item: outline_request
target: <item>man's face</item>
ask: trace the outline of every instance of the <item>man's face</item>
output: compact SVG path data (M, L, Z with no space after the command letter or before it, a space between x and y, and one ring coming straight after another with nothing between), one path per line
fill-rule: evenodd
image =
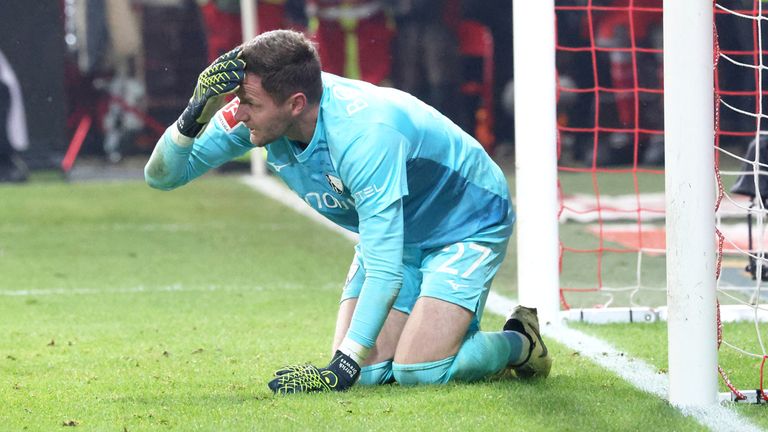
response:
M262 147L285 135L292 125L294 120L291 110L290 97L283 103L276 103L272 98L263 88L261 84L261 77L247 72L240 88L235 94L240 100L239 107L235 115L236 120L244 123L250 130L250 141L254 146Z

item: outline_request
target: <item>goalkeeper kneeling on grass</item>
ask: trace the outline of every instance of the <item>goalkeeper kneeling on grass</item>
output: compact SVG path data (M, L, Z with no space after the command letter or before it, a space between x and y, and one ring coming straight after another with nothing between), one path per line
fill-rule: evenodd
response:
M181 186L207 171L260 146L266 148L269 169L318 212L344 228L359 233L360 240L342 292L330 364L319 367L311 365L289 366L277 371L267 386L276 393L346 390L353 385L373 385L396 381L402 385L473 381L513 369L520 378L547 377L552 363L541 337L536 310L519 306L512 311L501 332L480 332L479 324L491 283L505 255L515 217L504 174L474 139L433 108L404 92L323 73L315 47L299 32L279 30L265 33L219 58L201 73L190 102L176 123L170 126L158 142L145 169L146 181L154 188L168 190ZM233 92L236 97L226 104L225 97Z

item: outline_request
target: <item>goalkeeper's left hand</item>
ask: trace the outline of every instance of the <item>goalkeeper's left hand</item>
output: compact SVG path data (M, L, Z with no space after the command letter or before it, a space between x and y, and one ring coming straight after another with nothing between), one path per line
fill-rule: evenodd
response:
M303 392L342 391L347 390L356 382L360 375L360 366L349 356L337 351L329 365L324 368L318 368L312 365L295 366L283 369L277 372L276 377L268 383L268 387L276 394L285 394Z

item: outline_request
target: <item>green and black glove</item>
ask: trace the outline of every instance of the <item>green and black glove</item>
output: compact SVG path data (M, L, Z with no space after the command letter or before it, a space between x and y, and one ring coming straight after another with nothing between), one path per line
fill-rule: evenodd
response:
M360 365L348 356L338 351L326 368L318 368L312 365L289 366L276 372L276 377L268 383L268 387L276 394L286 394L302 392L343 391L351 387L360 376Z
M226 95L233 93L240 87L245 75L245 63L240 57L242 50L240 46L219 57L200 74L193 94L189 101L188 105L176 122L178 130L182 135L192 138L197 137L216 112L226 103Z

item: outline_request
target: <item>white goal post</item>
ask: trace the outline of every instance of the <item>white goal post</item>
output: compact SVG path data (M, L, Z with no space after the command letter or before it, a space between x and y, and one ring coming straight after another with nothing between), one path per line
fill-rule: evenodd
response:
M670 378L669 397L673 405L703 405L717 403L717 357L716 276L715 207L716 187L713 143L714 136L713 11L711 2L696 0L664 0L664 70L666 237L669 374Z
M515 149L516 213L518 295L520 304L537 307L540 320L556 324L559 322L559 240L557 182L556 78L555 55L555 15L554 0L513 1L514 60Z
M715 208L713 77L713 11L711 2L696 0L664 0L665 159L667 258L667 304L669 364L669 399L672 404L682 406L706 406L717 402L717 366ZM558 326L560 320L558 227L555 38L554 0L515 1L513 11L514 31L516 195L518 254L518 290L520 303L537 307L542 318Z

